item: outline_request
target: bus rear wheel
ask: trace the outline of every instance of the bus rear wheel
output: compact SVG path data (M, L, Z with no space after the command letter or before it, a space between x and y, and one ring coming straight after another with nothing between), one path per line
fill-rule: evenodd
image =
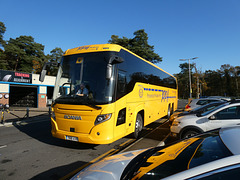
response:
M137 116L135 126L135 130L133 134L133 137L137 139L138 138L141 131L142 131L143 125L143 120L141 114L137 114Z
M169 120L172 113L171 114L171 109L172 109L170 105L168 106L167 117L168 121Z

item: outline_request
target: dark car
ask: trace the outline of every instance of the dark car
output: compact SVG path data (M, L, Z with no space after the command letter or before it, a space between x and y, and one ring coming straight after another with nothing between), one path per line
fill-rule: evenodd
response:
M239 179L240 169L240 148L239 144L240 130L240 126L224 128L205 133L201 135L179 141L173 144L161 147L150 148L143 150L132 151L111 156L92 164L76 174L72 179L75 180L84 180L82 179L91 180L114 180L121 179L119 180L139 179L163 179L165 178L173 180L184 179L199 179L203 180L210 179Z

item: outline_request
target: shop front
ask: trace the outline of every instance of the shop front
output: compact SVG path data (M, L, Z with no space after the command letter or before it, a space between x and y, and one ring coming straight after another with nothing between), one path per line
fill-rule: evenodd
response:
M44 83L38 81L39 75L37 74L33 74L18 72L2 70L0 70L0 104L4 105L8 105L11 107L34 107L38 108L45 107L50 104L47 104L51 98L52 97L53 89L55 81L55 77L49 76L47 77L49 81L42 82Z

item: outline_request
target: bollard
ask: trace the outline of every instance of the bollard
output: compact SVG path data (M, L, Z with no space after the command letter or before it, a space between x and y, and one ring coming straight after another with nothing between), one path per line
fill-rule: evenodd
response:
M27 108L26 111L26 117L28 120L29 116L29 108Z
M49 106L49 111L48 112L50 117L51 115L51 106Z
M1 123L4 124L4 110L2 110L1 115Z

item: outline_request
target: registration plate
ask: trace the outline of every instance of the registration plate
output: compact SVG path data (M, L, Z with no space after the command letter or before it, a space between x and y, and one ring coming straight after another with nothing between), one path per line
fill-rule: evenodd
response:
M74 141L78 141L78 137L68 136L66 136L66 140Z

